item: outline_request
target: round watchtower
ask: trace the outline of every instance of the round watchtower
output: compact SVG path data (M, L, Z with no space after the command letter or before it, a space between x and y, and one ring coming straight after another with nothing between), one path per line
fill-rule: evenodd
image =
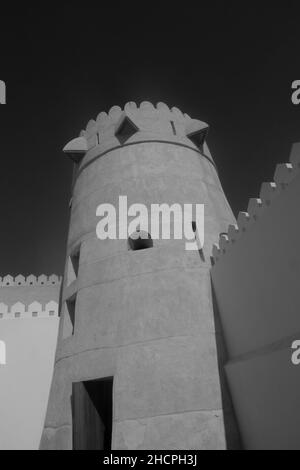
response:
M122 109L115 105L107 114L102 112L63 150L72 158L75 167L60 327L53 380L41 448L50 449L221 449L226 447L210 278L210 248L235 220L222 189L215 165L206 143L207 124L191 118L176 108L170 109L161 102L155 107L146 101L138 107L131 101ZM152 204L204 204L205 242L197 251L185 250L185 239L153 239L149 229L148 242L132 243L132 234L128 232L126 238L99 240L96 233L98 205L106 203L119 208L119 196L126 196L128 205L143 203L150 213ZM120 229L121 219L116 218L116 227Z

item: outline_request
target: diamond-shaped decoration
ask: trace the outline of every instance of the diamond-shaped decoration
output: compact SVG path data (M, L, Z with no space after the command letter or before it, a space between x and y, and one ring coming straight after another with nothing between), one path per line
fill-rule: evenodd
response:
M125 116L124 118L117 129L115 133L116 138L119 140L120 144L124 144L127 140L139 130L138 128L131 120L128 116Z

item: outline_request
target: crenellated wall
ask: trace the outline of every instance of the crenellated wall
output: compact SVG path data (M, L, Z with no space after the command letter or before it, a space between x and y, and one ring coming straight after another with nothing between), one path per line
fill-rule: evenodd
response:
M61 278L55 275L49 276L42 275L37 277L32 275L25 277L21 275L14 277L7 275L0 279L0 341L4 350L0 364L0 449L37 449L39 442L46 409L53 367L54 357L57 339L59 318L58 317Z
M0 301L0 319L26 318L41 317L58 316L58 302L52 300L44 305L44 307L42 303L35 301L31 303L27 306L21 302L17 302L10 306Z
M44 275L37 276L31 275L25 277L21 275L14 277L8 275L0 278L0 319L41 317L46 316L58 316L58 304L61 282L61 278L55 275L48 276Z
M154 106L152 103L144 101L139 106L134 102L127 102L123 109L118 106L113 106L108 113L104 112L100 112L95 120L91 119L88 123L85 130L81 131L80 136L85 138L87 142L87 150L105 143L111 146L120 145L117 134L122 121L127 117L140 133L141 138L143 132L147 132L147 140L152 132L152 137L160 135L164 141L168 137L172 140L176 136L176 141L180 138L185 138L190 134L200 129L208 128L208 125L202 121L196 119L192 119L188 114L182 112L176 107L169 108L166 104L161 102ZM190 146L197 147L189 142ZM173 121L174 128L171 123Z
M212 281L215 295L216 313L220 316L227 349L226 372L242 437L244 448L249 449L300 449L299 433L300 419L300 368L293 365L291 360L293 340L300 340L300 298L299 294L300 258L298 247L300 236L300 144L294 144L290 158L290 162L277 165L273 182L262 184L259 198L250 199L247 212L240 212L236 225L230 225L227 234L220 234L219 245L213 246L213 266L211 270Z
M264 182L261 186L259 198L250 198L247 211L240 211L237 220L237 225L229 225L227 234L220 234L219 240L219 244L213 244L213 261L217 263L222 255L228 253L235 244L251 227L254 223L262 217L271 204L275 204L278 197L286 192L290 183L299 175L300 167L300 144L294 144L289 163L277 164L274 176L274 181L270 182ZM297 217L297 213L293 215Z

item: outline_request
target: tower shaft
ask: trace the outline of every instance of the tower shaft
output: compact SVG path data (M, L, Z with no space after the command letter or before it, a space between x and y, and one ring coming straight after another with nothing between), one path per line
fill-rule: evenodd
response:
M114 106L108 115L101 112L96 121L90 121L86 130L65 149L76 162L60 327L54 374L41 448L49 449L97 448L128 449L221 449L226 448L221 390L218 363L210 277L210 252L213 244L234 218L221 187L215 166L205 142L206 125L162 104L156 108L145 102L139 108L129 102L123 110ZM152 204L204 204L205 242L202 252L185 250L185 240L153 240L153 247L134 250L127 239L99 240L96 235L97 207L104 202L118 208L120 195L127 196L128 206L138 203L146 206L150 214Z

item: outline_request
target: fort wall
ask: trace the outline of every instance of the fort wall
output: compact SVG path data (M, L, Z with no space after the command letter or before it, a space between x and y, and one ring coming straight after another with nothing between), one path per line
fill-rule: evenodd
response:
M299 432L300 418L299 407L300 385L300 371L291 361L293 341L300 339L300 298L299 294L300 258L298 247L300 236L300 144L294 144L289 163L277 165L273 182L262 184L259 198L250 199L247 212L241 212L238 217L237 224L228 226L227 235L221 234L218 245L214 244L213 253L214 264L211 273L217 308L221 321L226 343L228 359L226 366L226 372L243 441L243 445L246 449L279 448L299 448Z

